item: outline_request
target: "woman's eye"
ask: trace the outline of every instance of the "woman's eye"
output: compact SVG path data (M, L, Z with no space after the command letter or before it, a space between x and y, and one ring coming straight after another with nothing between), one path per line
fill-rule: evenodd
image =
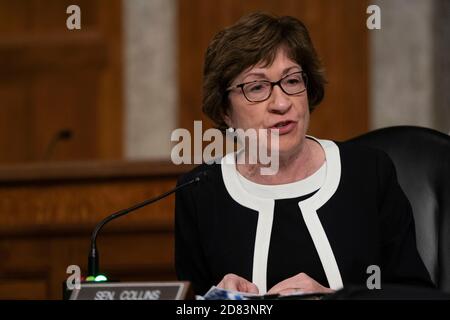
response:
M251 92L258 92L263 90L264 89L264 85L262 84L254 84L250 86L249 86L248 90Z
M299 83L302 81L298 78L290 78L286 80L287 84L292 85L294 85Z

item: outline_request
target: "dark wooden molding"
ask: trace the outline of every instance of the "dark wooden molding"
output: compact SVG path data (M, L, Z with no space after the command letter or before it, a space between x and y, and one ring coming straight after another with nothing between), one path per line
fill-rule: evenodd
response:
M192 169L195 165L176 165L168 160L152 161L140 161L113 160L109 161L91 161L69 162L39 163L31 163L4 165L0 165L0 183L14 183L37 182L71 180L101 180L119 178L157 178L170 177L174 178Z

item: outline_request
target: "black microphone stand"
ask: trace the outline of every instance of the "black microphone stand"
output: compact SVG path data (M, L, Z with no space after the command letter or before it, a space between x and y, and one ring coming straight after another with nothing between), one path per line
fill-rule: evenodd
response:
M98 223L95 228L92 234L91 238L91 242L90 253L88 257L88 277L96 277L99 273L99 256L96 244L96 239L98 234L105 224L106 224L112 220L132 212L166 197L180 189L197 182L201 180L198 176L193 179L189 181L179 185L175 188L161 195L151 199L146 200L131 207L116 212L108 216Z

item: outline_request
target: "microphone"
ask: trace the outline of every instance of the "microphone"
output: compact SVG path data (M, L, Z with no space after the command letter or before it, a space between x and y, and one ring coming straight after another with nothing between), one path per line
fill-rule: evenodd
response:
M45 160L49 160L54 150L56 145L59 141L71 139L73 134L71 130L69 129L62 129L54 135L53 136L46 149L43 159Z
M100 280L95 279L99 274L99 253L97 249L96 243L96 239L101 229L109 222L119 217L123 216L143 207L153 203L166 197L177 191L190 185L198 182L201 180L200 175L206 176L206 172L203 172L194 178L186 182L179 185L173 189L166 192L154 198L146 200L133 206L116 212L106 217L101 221L97 224L91 236L91 241L90 252L88 258L88 277L85 279L89 281L92 280L103 281L107 279L104 277Z

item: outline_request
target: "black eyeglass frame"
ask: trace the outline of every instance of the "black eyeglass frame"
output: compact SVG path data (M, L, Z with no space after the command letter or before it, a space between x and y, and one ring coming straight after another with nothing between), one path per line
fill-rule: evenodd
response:
M307 77L306 73L302 70L303 71L297 71L286 75L277 81L271 82L273 81L265 80L256 80L248 82L238 84L227 88L225 92L228 92L234 89L239 88L241 89L242 93L246 99L250 102L261 102L265 101L270 98L270 97L272 93L274 85L278 85L284 93L291 96L291 95L295 95L300 94L306 91L307 89ZM244 90L244 86L250 84L255 83L257 82L261 82L268 83L271 85L270 90L268 95L265 99L259 100L250 100L246 95ZM290 93L286 92L281 83L283 80L297 73L300 73L302 77L305 87L303 90L299 91L300 92Z

